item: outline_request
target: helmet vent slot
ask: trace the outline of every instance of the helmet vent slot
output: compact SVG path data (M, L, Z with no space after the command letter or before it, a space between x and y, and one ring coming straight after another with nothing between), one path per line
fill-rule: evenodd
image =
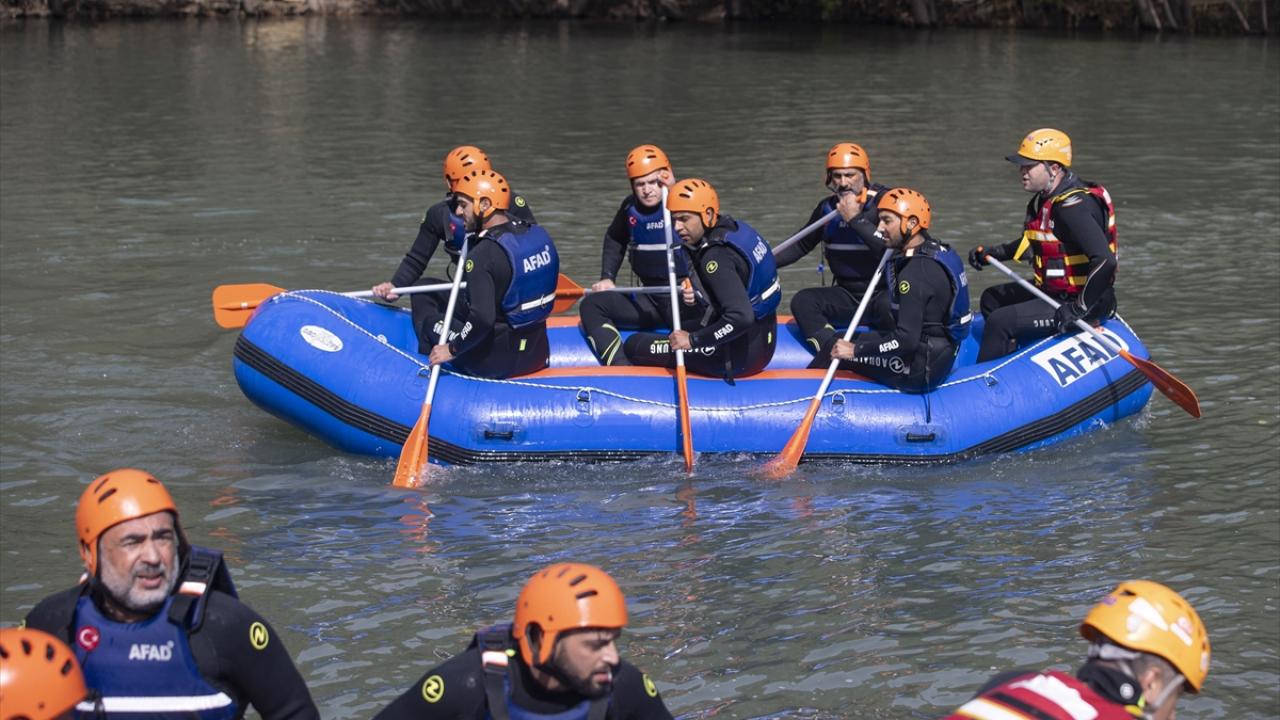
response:
M98 502L101 503L105 501L117 492L117 488L112 488L103 494L98 498Z

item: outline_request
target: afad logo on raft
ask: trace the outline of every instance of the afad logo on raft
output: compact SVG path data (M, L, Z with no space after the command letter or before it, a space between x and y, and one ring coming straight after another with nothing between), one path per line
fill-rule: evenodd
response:
M1092 335L1078 334L1059 342L1032 356L1031 360L1039 366L1057 382L1059 386L1064 388L1115 358L1120 357L1115 346L1128 350L1128 344L1115 334L1105 329L1100 329L1108 340L1102 340Z

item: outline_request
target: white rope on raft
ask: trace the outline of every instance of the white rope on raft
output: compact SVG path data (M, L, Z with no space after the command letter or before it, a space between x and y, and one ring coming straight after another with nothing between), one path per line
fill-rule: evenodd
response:
M494 379L474 377L442 367L442 371L464 380L486 383L511 385L530 388L577 393L584 392L606 396L629 402L672 409L677 407L676 403L637 397L598 387L582 385L576 386L559 385L521 379ZM354 299L334 291L319 289L285 291L271 298L271 303L286 298L312 303L381 345L417 365L420 372L429 370L430 365L422 360L422 356L408 353L386 341L384 337L375 335L329 306L301 293L335 295L350 301ZM941 383L937 389L978 381L995 382L994 374L1024 356L1055 340L1057 336L1048 336L1009 356L1005 360L981 374ZM793 399L730 407L690 406L690 410L706 413L752 411L810 402L813 396L807 394ZM824 399L845 394L862 395L896 394L901 391L887 387L861 389L857 388L831 390L824 394ZM1132 333L1132 327L1118 314L1114 317ZM356 299L361 302L374 302L367 299ZM401 308L392 308L402 312L409 312Z

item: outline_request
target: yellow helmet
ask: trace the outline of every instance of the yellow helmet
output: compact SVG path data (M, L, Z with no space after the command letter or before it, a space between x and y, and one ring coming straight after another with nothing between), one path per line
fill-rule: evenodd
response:
M1027 165L1039 162L1054 162L1069 168L1072 163L1072 151L1070 138L1062 131L1051 128L1041 128L1031 132L1023 139L1016 154L1007 156L1006 160L1021 165Z
M1189 692L1199 692L1208 672L1210 660L1210 646L1206 629L1195 611L1180 595L1164 585L1151 581L1135 580L1121 583L1085 616L1080 628L1082 636L1092 642L1104 638L1117 645L1163 658L1184 676Z

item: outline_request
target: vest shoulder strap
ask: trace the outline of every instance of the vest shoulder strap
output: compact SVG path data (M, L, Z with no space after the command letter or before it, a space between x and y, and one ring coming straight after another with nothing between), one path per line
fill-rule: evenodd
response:
M489 715L494 720L509 720L506 693L506 680L510 657L509 651L513 650L510 624L499 624L477 632L472 642L472 647L478 647L481 653L481 663L484 675L484 686Z
M210 591L218 590L234 597L238 596L221 551L192 545L188 554L186 565L169 611L169 619L176 624L185 627L189 633L197 632L202 625Z
M79 600L89 587L86 582L48 597L35 606L24 621L24 626L45 631L54 635L69 645L73 645L74 624L76 608Z

